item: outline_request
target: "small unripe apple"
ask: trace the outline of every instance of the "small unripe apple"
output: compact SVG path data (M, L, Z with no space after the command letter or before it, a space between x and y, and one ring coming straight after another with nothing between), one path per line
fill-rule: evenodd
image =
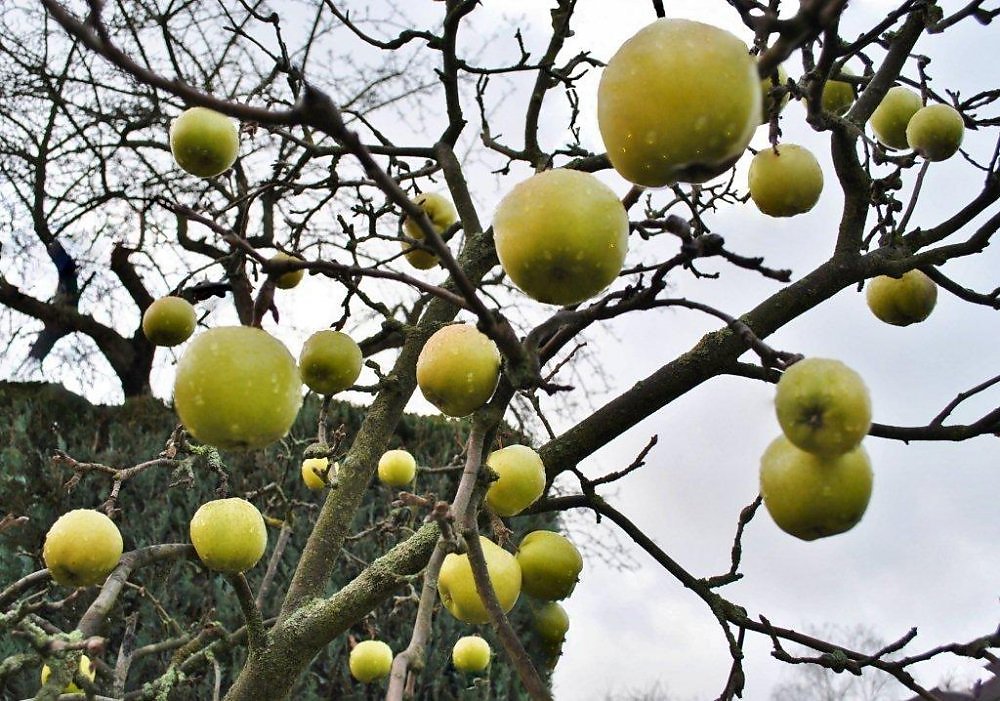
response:
M441 194L433 192L427 192L416 196L412 201L422 208L430 220L436 232L441 235L458 221L458 214L453 204L448 198ZM425 270L432 268L438 264L438 258L432 251L416 247L408 242L402 242L402 248L406 260L415 268ZM422 243L425 237L423 232L419 225L408 217L403 218L403 231L409 238Z
M527 534L520 543L516 557L522 572L522 588L524 592L537 598L548 600L560 600L569 596L575 587L583 565L581 554L571 541L560 534L552 531L538 530Z
M866 510L872 490L872 471L867 453L861 445L845 453L834 457L823 457L798 449L785 436L780 436L769 445L761 459L760 476L760 490L765 506L775 522L785 532L804 540L812 540L845 532L858 523Z
M569 618L564 608L558 603L554 601L550 601L539 606L533 610L533 629L541 641L550 645L561 645L564 641L570 625Z
M752 160L749 169L748 181L751 198L761 212L774 217L789 217L808 212L817 203L823 188L823 173L817 160L810 151L796 144L786 143L759 151Z
M824 85L821 98L823 110L842 117L849 109L855 100L855 86L850 82L830 79ZM844 75L854 75L849 69L842 68L840 72Z
M229 117L213 110L202 107L192 107L184 112L172 122L169 133L170 148L175 160L180 167L192 175L205 178L214 177L228 170L236 160L239 148L239 137L237 125Z
M453 324L440 329L428 339L418 357L416 368L416 379L424 397L444 414L454 417L467 416L485 404L492 395L499 379L501 356L494 342L469 324Z
M894 86L888 90L882 101L872 114L870 124L875 135L879 142L888 147L899 149L905 149L909 147L906 134L906 130L910 120L913 116L922 106L920 95L904 86Z
M96 679L96 669L87 655L81 655L78 664L78 674L92 682ZM46 663L42 668L40 676L41 685L45 685L51 675L51 669ZM83 693L78 685L71 681L64 689L62 693L70 694L75 693Z
M910 147L930 161L943 161L953 156L958 150L963 140L965 126L961 113L949 105L943 104L934 104L922 108L913 115L906 128L906 138Z
M297 286L303 278L305 273L305 269L299 269L280 274L275 279L275 286L280 289L291 289ZM279 252L269 258L269 263L276 263L290 261L300 261L301 259L293 255L282 252Z
M312 334L304 343L299 359L299 369L304 383L314 392L326 395L336 393L352 387L360 374L363 362L363 354L356 342L343 332L326 329Z
M438 586L439 596L446 609L457 619L467 623L480 624L489 622L489 616L476 588L471 565L467 554L450 553L445 557L439 573ZM522 582L520 566L513 555L483 536L479 536L490 580L502 609L505 613L511 610L519 597Z
M498 479L489 486L485 498L490 508L500 516L512 516L519 513L532 504L541 496L545 486L545 467L538 453L528 446L520 445L512 445L492 452L485 463L498 475Z
M788 75L783 65L779 65L776 71L777 75L777 86L774 82L771 75L761 80L762 102L762 122L766 123L771 117L773 112L779 114L789 102L791 95L785 88L781 96L780 101L774 96L772 96L772 92L784 87L788 80Z
M54 581L65 586L77 587L101 584L117 565L123 550L123 539L117 526L104 513L87 509L77 509L68 512L59 517L47 532L43 548L43 559Z
M295 360L281 342L261 329L243 326L213 328L198 335L188 345L177 366L174 388L174 406L183 424L199 441L226 449L261 448L286 435L295 419L302 402L301 382Z
M775 405L778 420L783 432L792 443L802 450L830 457L842 454L856 447L867 433L871 424L871 408L868 390L860 376L840 361L821 358L806 358L788 368L777 383Z
M307 458L303 460L301 467L301 472L302 478L307 488L313 491L319 491L323 489L327 486L330 473L335 475L337 470L337 463L331 470L328 458L324 457L318 458Z
M357 680L364 683L368 683L387 676L391 670L393 658L393 653L389 645L382 641L376 640L367 640L359 643L351 651L349 657L349 668L352 676Z
M516 185L500 202L493 219L494 239L501 266L516 286L535 301L561 305L575 304L595 296L616 279L621 270L628 247L628 219L626 211L615 193L590 173L561 169L555 169L539 173Z
M452 660L456 669L463 672L471 673L484 671L489 665L491 656L491 649L488 642L480 636L471 635L460 638L453 647Z
M398 487L404 486L413 481L416 473L416 462L414 458L408 451L401 449L393 449L385 452L378 461L378 475L381 482L389 486Z
M667 18L653 22L628 39L608 62L598 87L598 123L612 165L624 178L640 186L658 187L679 182L704 182L729 169L744 152L761 120L761 86L755 61L744 42L725 30L695 21Z
M226 573L238 573L252 568L264 554L267 544L267 536L265 522L257 507L242 498L227 498L210 501L200 506L190 522L190 537L200 559L210 569Z
M196 327L197 319L195 308L185 299L177 296L165 296L154 301L148 306L143 314L142 321L143 333L150 342L158 346L175 346L187 340L193 333Z
M880 276L869 281L866 295L868 306L877 318L886 323L898 326L905 326L925 320L931 313L936 305L937 295L937 285L922 271L915 269L905 273L900 277Z

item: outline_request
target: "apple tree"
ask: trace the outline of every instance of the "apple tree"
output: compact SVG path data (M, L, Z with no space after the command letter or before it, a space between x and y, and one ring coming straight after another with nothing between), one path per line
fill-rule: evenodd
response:
M920 647L915 629L882 647L841 645L745 607L724 588L744 578L743 543L753 519L770 519L791 537L815 541L853 530L868 511L874 474L867 448L874 442L965 442L1000 432L996 407L958 421L999 379L954 386L944 410L912 425L885 420L863 377L845 363L787 345L789 328L848 293L864 292L871 315L893 327L924 323L944 294L967 307L999 309L998 293L966 279L964 263L984 255L1000 223L1000 151L995 84L962 95L941 82L923 48L958 30L989 32L999 9L986 1L897 0L859 29L847 0L701 2L696 19L682 18L660 0L621 3L630 38L609 49L579 45L576 32L608 5L587 0L553 0L544 28L507 17L490 2L314 3L17 0L4 16L0 138L4 234L0 287L8 372L22 378L45 368L73 388L118 385L127 405L154 393L172 397L177 420L162 426L160 445L119 468L61 446L50 460L105 495L74 507L100 508L120 524L127 549L112 537L83 549L49 536L31 571L0 589L0 630L17 635L26 648L0 662L0 678L44 661L51 670L36 698L54 699L72 683L97 699L169 698L193 678L212 683L214 697L232 700L299 696L322 655L339 650L362 695L407 699L449 667L441 620L476 626L501 649L493 663L507 697L551 698L545 669L559 658L567 628L561 604L584 573L573 535L533 534L539 515L584 513L637 548L710 613L729 658L717 684L720 700L742 696L752 670L743 664L748 639L764 640L776 659L852 675L879 674L922 698L933 698L913 675L920 664L945 655L995 659L1000 630L987 625L976 638ZM781 433L760 457L760 495L735 512L724 572L701 576L648 534L610 494L639 475L660 450L656 439L596 477L585 465L595 454L668 405L680 405L721 377L772 386ZM154 597L150 604L183 645L129 679L134 640L119 604L146 574L185 566L225 589L241 622L220 631L194 619L177 620ZM158 472L201 487L202 501L245 496L238 513L276 533L275 544L248 543L229 508L207 525L181 523L141 541L126 533L143 482ZM715 325L643 377L603 376L609 389L596 407L588 395L611 328L635 318L654 342L668 312L698 314ZM444 415L456 439L446 452L418 458L423 470L455 479L413 486L379 461L399 440L408 405ZM733 221L804 222L822 196L838 200L838 217L824 221L807 271L783 268L783 251L742 242ZM945 205L926 206L938 173L955 171L976 185ZM364 414L350 432L336 428L333 395L349 389ZM372 479L381 471L393 494L388 515L372 523ZM253 485L241 477L240 463L267 464L278 451L286 468ZM407 635L391 657L377 644L380 628L403 624ZM711 286L721 277L745 284L718 302ZM379 534L376 556L359 559L353 543ZM4 513L4 530L22 527L25 513ZM303 422L303 379L315 414ZM97 661L98 678L80 667L83 654Z

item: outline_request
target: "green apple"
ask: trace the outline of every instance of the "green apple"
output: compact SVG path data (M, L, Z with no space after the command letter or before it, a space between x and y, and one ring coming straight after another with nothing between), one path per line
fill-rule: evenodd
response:
M390 673L393 659L393 653L389 645L382 641L376 640L367 640L359 643L351 650L349 657L349 668L352 676L357 680L364 683L368 683L385 677Z
M489 643L480 636L472 635L460 638L453 647L452 660L455 667L458 671L469 673L482 672L489 666L491 655L491 649Z
M480 624L489 622L489 615L477 591L468 554L449 553L445 558L440 569L438 581L438 592L444 607L457 619L467 623ZM513 555L483 536L479 536L490 580L502 609L505 613L511 610L519 597L522 581L520 566Z
M872 114L869 122L878 141L885 146L897 149L905 149L909 147L906 135L906 131L909 121L917 111L921 109L922 103L920 95L904 86L894 86L888 90L882 101Z
M554 601L549 601L533 609L533 628L536 634L542 642L552 645L561 645L564 641L570 625L569 618L564 608L558 603Z
M329 477L335 475L337 471L338 466L335 462L333 469L330 468L329 459L325 457L314 458L303 459L301 466L301 472L302 478L307 488L313 491L319 491L324 489L328 483Z
M906 136L909 147L931 161L943 161L953 156L958 150L963 140L965 126L962 114L947 104L934 104L922 108L913 115L906 128Z
M301 382L295 360L281 342L261 329L243 326L213 328L197 336L189 343L177 366L174 388L174 406L183 424L198 441L227 449L263 447L285 436L295 419L302 402Z
M252 568L264 554L267 544L266 526L260 511L251 503L243 499L234 497L209 501L199 507L190 522L190 537L200 559L210 569L226 573L238 573Z
M822 107L824 111L840 116L845 115L855 100L855 86L850 82L830 79L824 84L821 97ZM853 72L846 68L841 68L841 75L852 76Z
M561 305L576 304L592 297L606 288L620 273L628 247L628 217L623 205L612 190L590 173L562 169L554 169L537 174L516 185L498 205L493 221L495 247L502 267L516 286L535 301Z
M414 204L420 206L430 220L436 232L441 235L458 221L458 214L452 202L446 197L438 193L429 192L420 194L413 199ZM438 264L438 257L431 251L417 247L404 241L402 247L405 258L415 268L425 270L432 268ZM424 234L419 225L408 217L404 217L402 224L405 235L421 244L424 240Z
M777 384L775 402L777 417L784 434L793 444L805 451L830 457L842 454L855 448L867 433L871 424L871 408L868 390L860 376L840 361L821 358L807 358L796 363L785 371Z
M297 286L303 278L305 273L305 269L299 269L282 273L275 278L275 286L280 289L291 289ZM279 252L269 258L269 263L277 263L291 261L302 261L299 257L282 252Z
M378 461L378 475L381 482L389 486L400 487L407 485L413 481L416 473L416 462L414 458L408 451L401 449L393 449L385 452Z
M817 203L823 188L823 173L817 160L810 151L799 145L787 143L759 151L751 161L748 178L750 196L760 211L774 217L789 217L808 212Z
M416 366L416 379L424 397L444 414L454 417L467 416L487 402L492 395L499 380L501 356L494 342L469 324L453 324L440 329L429 338L419 354Z
M329 395L348 389L355 383L361 372L363 360L363 354L356 342L343 332L326 329L312 334L304 343L299 359L299 368L303 381L310 389L319 394Z
M772 91L777 92L779 88L783 88L786 84L788 80L788 75L783 65L779 65L776 72L777 76L777 85L775 85L773 78L769 76L761 80L762 102L762 122L766 123L770 120L772 113L779 114L784 108L790 100L790 94L785 88L781 95L780 101L776 100L776 95L772 95Z
M512 445L492 452L488 457L486 463L498 475L498 479L491 484L486 493L485 499L490 508L500 516L512 516L519 513L532 504L539 498L544 490L546 478L544 465L538 453L528 446L520 445Z
M158 346L175 346L187 340L193 333L196 327L197 319L195 308L186 300L177 296L166 296L156 300L149 305L143 313L142 322L143 333L150 342Z
M560 600L569 596L575 587L583 565L581 554L571 541L560 534L552 531L538 530L527 534L520 543L516 557L522 573L522 588L525 593L537 598L547 600Z
M204 178L214 177L228 170L235 162L239 149L239 137L237 125L228 117L211 109L201 107L192 107L173 120L169 132L170 148L175 160L180 167L192 175Z
M96 669L87 655L81 655L79 661L77 674L93 682L96 677ZM40 680L42 685L46 684L51 674L51 669L46 663L42 668L40 676ZM71 681L64 689L62 693L70 694L77 693L82 693L82 689Z
M886 323L898 326L905 326L925 320L934 309L937 298L937 285L922 271L915 269L905 273L900 277L880 276L869 281L866 294L868 306L877 318Z
M54 581L61 585L76 587L101 584L117 565L123 550L123 539L117 526L104 513L87 509L76 509L63 514L52 525L46 535L43 547L43 559Z
M786 532L803 540L812 540L848 531L860 521L868 505L872 489L872 471L867 453L861 445L845 453L834 457L824 457L798 449L784 436L780 436L768 446L761 459L760 474L760 491L766 508L777 525Z
M631 183L656 188L678 182L704 182L728 170L741 157L761 120L761 85L756 62L745 43L731 33L710 25L682 19L660 19L642 29L623 44L604 69L598 89L598 126L613 168Z

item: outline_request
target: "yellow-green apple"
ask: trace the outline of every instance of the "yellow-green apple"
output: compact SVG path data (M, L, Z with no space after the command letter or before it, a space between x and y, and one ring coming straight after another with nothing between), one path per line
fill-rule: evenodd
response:
M879 142L886 146L897 149L905 149L909 147L906 135L906 131L909 121L922 106L920 95L904 86L895 86L889 89L879 105L872 114L869 122L875 135Z
M554 601L549 601L533 609L533 628L536 634L542 642L555 645L561 645L564 641L570 625L569 618L564 608L558 603Z
M325 395L337 393L352 386L360 375L363 359L362 351L355 341L343 332L326 329L312 334L304 343L299 359L299 368L303 382L314 392Z
M445 558L440 569L438 581L439 596L446 609L457 619L467 623L480 624L489 622L489 615L477 590L468 554L449 553ZM511 610L519 597L522 581L520 566L513 555L483 536L479 536L490 580L502 609L505 613Z
M452 660L456 669L462 672L472 673L484 671L489 665L491 656L491 649L488 642L480 636L471 635L462 637L455 643L452 653Z
M91 682L95 681L96 673L96 669L87 655L81 655L79 660L77 675L87 679ZM51 674L51 669L46 663L42 668L40 676L40 680L42 685L46 684ZM62 691L67 694L82 693L82 691L78 685L71 681Z
M299 269L282 273L275 277L275 286L280 289L291 289L297 286L303 278L305 273L305 269ZM269 263L278 263L290 261L302 261L299 257L282 252L279 252L269 258Z
M904 273L901 277L879 276L869 281L866 296L868 306L876 317L886 323L898 326L905 326L925 320L934 309L937 298L937 285L922 271L914 269Z
M851 82L830 79L824 84L821 97L822 107L824 111L840 116L846 113L854 101L855 97L855 88ZM846 68L841 68L840 74L847 76L852 76L853 72Z
M487 402L492 395L499 379L501 356L494 342L469 324L455 324L441 328L429 338L419 354L416 366L416 379L424 397L444 414L454 417L467 416Z
M76 587L93 585L102 583L117 565L123 550L123 539L117 526L104 513L87 509L76 509L63 514L52 525L46 535L43 547L43 559L54 581L62 585Z
M301 382L295 360L281 342L261 329L243 326L213 328L198 335L190 342L177 365L174 389L174 405L183 425L200 441L225 449L260 448L284 437L294 421L302 402Z
M680 182L704 182L729 169L743 153L761 120L761 85L756 63L744 42L731 33L710 25L682 19L660 19L642 29L623 44L604 69L598 89L598 124L612 167L628 181L642 186L657 187Z
M200 559L210 569L226 573L238 573L252 568L260 559L266 550L267 538L265 522L259 510L251 503L241 498L234 497L209 501L199 507L190 522L190 537Z
M516 286L535 301L561 305L576 304L596 295L616 279L621 270L628 247L628 217L623 205L612 190L590 173L561 169L554 169L537 174L517 184L500 202L493 218L494 240L501 266Z
M328 458L324 457L313 457L302 460L301 471L302 478L307 488L313 491L319 491L323 489L327 486L330 476L336 475L338 465L335 463L332 470Z
M819 199L823 186L823 173L817 160L809 150L796 144L785 143L759 151L752 160L749 169L748 181L751 198L761 212L774 217L790 217L809 211Z
M812 540L845 532L857 524L863 516L869 502L872 489L872 471L867 453L861 445L843 454L833 457L824 457L798 449L785 436L780 436L768 446L761 459L760 474L760 491L766 508L777 525L786 532L803 540Z
M783 433L798 448L813 453L830 457L842 454L855 448L867 433L871 424L871 408L868 390L860 376L853 370L840 361L821 358L807 358L794 364L785 371L777 384L775 400L776 414Z
M176 296L165 296L152 302L143 313L142 322L143 333L150 342L158 346L175 346L187 340L194 332L197 321L196 310L186 299Z
M380 458L377 469L380 481L388 486L399 487L404 486L413 481L416 473L416 462L414 458L408 451L401 449L387 450Z
M416 196L413 200L414 204L420 206L430 220L436 232L441 235L458 221L458 214L453 204L448 198L441 194L433 192L427 192ZM405 258L413 267L423 270L432 268L438 264L438 257L431 251L404 241L402 247ZM424 233L417 222L408 217L404 217L402 224L405 235L418 243L424 243Z
M950 105L942 104L935 104L921 108L911 118L906 128L906 138L910 147L930 161L943 161L954 155L958 150L963 140L965 126L962 115Z
M349 668L352 676L357 680L364 683L368 683L387 676L392 668L393 653L389 645L382 641L376 640L365 640L357 644L351 651L349 657Z
M498 479L489 486L485 498L489 507L500 516L512 516L519 513L532 504L541 496L545 486L545 467L538 453L528 446L514 444L492 452L485 463L498 475Z
M211 109L201 107L192 107L173 120L169 132L170 148L175 160L180 167L192 175L204 178L214 177L228 170L236 160L239 148L239 137L237 125L228 117Z
M779 65L776 71L777 85L774 81L774 74L761 80L762 102L762 122L767 122L775 114L779 114L790 100L790 94L785 87L788 80L788 75L783 65ZM784 90L778 93L779 88ZM781 94L780 100L776 97Z
M560 600L569 596L576 585L583 563L581 555L573 543L559 533L543 530L537 530L526 535L520 543L516 557L522 573L522 588L524 592L537 598L548 600Z

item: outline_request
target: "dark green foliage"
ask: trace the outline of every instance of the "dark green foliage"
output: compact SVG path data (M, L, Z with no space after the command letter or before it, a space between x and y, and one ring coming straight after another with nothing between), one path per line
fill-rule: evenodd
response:
M133 398L120 407L95 407L57 385L0 383L0 514L30 515L28 523L0 533L0 588L43 566L40 555L45 532L58 515L73 508L100 508L112 486L108 477L90 473L69 493L63 486L73 471L50 461L53 450L61 449L77 460L124 468L159 456L177 422L171 411L152 397ZM247 576L255 593L261 584L282 520L291 523L294 531L263 605L264 618L275 614L323 495L307 491L298 473L303 450L315 440L319 406L308 400L288 438L263 452L224 454L230 495L248 496L272 522L267 555ZM102 660L113 668L128 614L137 614L136 646L172 639L180 642L212 625L231 632L243 623L230 586L223 576L209 573L198 562L184 561L137 572L110 617L108 649ZM439 608L426 666L417 689L417 699L522 699L520 688L488 626L468 626ZM188 520L200 504L218 496L219 476L202 461L194 463L192 483L168 467L154 467L122 485L116 519L128 549L156 543L187 542ZM420 525L426 513L411 507L392 507L396 493L373 480L332 578L331 592L349 582L364 566ZM350 642L342 635L317 657L293 694L298 699L363 699L383 697L385 682L365 686L351 679L346 665ZM391 447L405 447L415 455L419 466L459 465L467 425L436 417L404 416ZM399 596L353 627L349 634L359 641L372 636L387 641L396 653L408 644L421 580L400 586ZM453 641L474 631L488 638L496 654L488 681L466 678L449 665ZM208 664L173 690L169 699L210 699L214 673ZM0 680L0 698L30 698L37 689L37 665ZM177 649L137 658L130 671L130 687L160 675ZM414 492L450 499L458 470L430 474L419 472ZM336 403L331 407L329 425L346 430L341 448L346 450L363 417L363 408ZM46 618L69 631L98 591L92 587L60 610L46 613ZM243 663L241 648L219 656L225 688ZM0 660L30 650L26 641L0 635ZM516 521L519 534L540 527L554 527L553 521L531 516ZM523 600L511 614L516 627L530 628L529 604ZM53 586L46 597L54 602L68 595L67 589Z

